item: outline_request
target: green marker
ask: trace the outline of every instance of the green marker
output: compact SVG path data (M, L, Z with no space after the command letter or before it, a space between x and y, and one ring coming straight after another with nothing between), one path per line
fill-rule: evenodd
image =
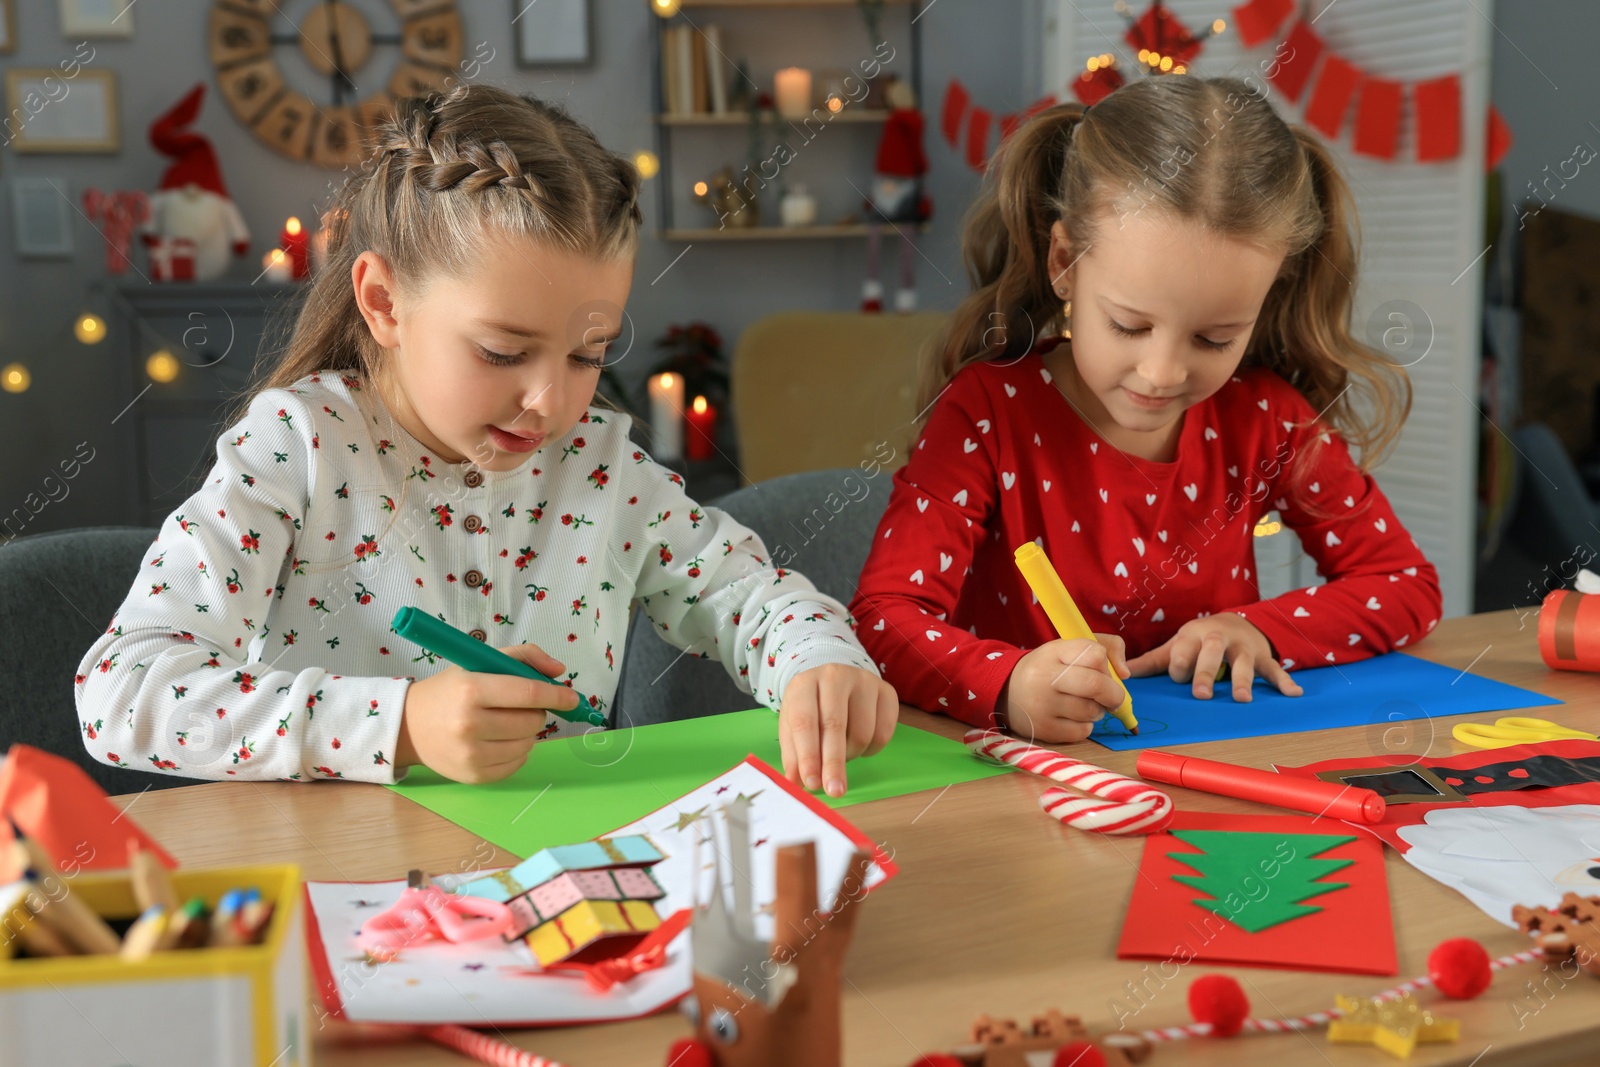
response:
M408 606L400 609L391 623L396 634L466 670L473 672L517 676L553 684L560 684L528 664L484 643L417 608ZM579 703L576 709L569 711L549 709L552 713L569 722L583 722L599 727L606 727L605 717L592 707L584 694L578 693Z

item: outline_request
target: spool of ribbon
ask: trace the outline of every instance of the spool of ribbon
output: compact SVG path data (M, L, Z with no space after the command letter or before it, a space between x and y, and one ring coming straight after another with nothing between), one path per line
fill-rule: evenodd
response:
M1600 595L1580 591L1585 583L1580 582L1578 590L1554 590L1545 597L1539 613L1538 643L1543 660L1552 669L1600 672Z
M1090 794L1085 796L1057 787L1048 788L1039 800L1043 810L1075 829L1116 835L1147 834L1161 831L1169 824L1174 808L1169 795L1149 785L1077 759L1016 739L996 730L971 729L962 740L974 754L1026 770Z

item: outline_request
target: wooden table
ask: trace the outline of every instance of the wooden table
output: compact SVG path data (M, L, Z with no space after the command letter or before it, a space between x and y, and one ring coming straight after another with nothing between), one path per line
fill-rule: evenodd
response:
M906 1067L920 1055L959 1043L979 1012L1022 1018L1053 1007L1082 1015L1095 1032L1115 1028L1120 1013L1132 1030L1185 1023L1187 986L1199 974L1222 970L1239 978L1257 1015L1294 1015L1330 1007L1334 992L1371 993L1425 971L1428 951L1447 936L1474 936L1495 957L1529 947L1522 935L1490 920L1463 897L1415 871L1387 849L1388 876L1401 966L1399 979L1193 965L1164 980L1160 964L1117 960L1115 947L1143 842L1070 831L1038 810L1039 778L1017 774L847 808L844 814L895 856L902 873L866 900L845 970L844 1017L846 1067ZM478 838L391 791L367 785L215 783L117 799L186 866L293 861L309 880L392 880L411 867L445 871L485 846ZM1535 963L1497 973L1491 989L1474 1002L1446 1002L1446 1013L1461 1019L1463 1039L1456 1045L1421 1046L1411 1064L1592 1064L1600 1061L1600 982L1585 976L1569 981ZM1499 613L1446 621L1414 654L1559 697L1568 706L1548 712L1575 727L1600 733L1600 682L1590 675L1549 672L1538 659L1533 614ZM1255 766L1307 763L1339 753L1458 753L1448 719L1220 742L1176 749ZM574 1067L656 1067L688 1024L671 1012L648 1019L599 1027L514 1032L513 1042ZM1322 1035L1287 1034L1159 1045L1151 1064L1381 1065L1395 1061L1371 1047L1330 1046ZM318 1064L385 1067L466 1062L432 1045L383 1039L328 1020L317 1033ZM1185 810L1260 812L1259 806L1173 788L1174 800ZM958 738L960 724L904 708L901 722ZM1135 755L1086 747L1086 756L1132 775ZM487 863L512 862L504 852Z

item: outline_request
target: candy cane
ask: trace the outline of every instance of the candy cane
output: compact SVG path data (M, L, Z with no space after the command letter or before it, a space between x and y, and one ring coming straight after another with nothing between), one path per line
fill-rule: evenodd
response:
M1173 805L1170 797L1158 789L1108 770L1008 736L995 730L974 729L967 732L963 741L976 755L1009 764L1076 788L1092 795L1085 797L1054 786L1046 790L1040 800L1041 807L1055 818L1076 829L1111 834L1150 834L1164 829L1172 819Z
M558 1062L541 1057L484 1034L457 1025L436 1025L421 1028L422 1036L436 1043L446 1046L493 1067L563 1067Z
M1244 1020L1241 1030L1262 1033L1277 1033L1317 1029L1342 1016L1342 1012L1335 1009L1309 1013L1298 1017L1281 1019L1262 1019L1252 1018ZM1151 1042L1164 1042L1209 1035L1212 1028L1211 1023L1193 1023L1182 1026L1147 1030L1140 1035ZM1433 985L1432 978L1421 976L1374 995L1377 1000L1391 1000ZM1490 962L1490 970L1497 970L1543 959L1543 954L1535 949L1501 957Z

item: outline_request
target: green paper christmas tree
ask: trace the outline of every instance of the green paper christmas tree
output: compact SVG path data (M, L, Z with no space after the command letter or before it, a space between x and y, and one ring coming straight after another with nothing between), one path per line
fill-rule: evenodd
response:
M1319 879L1353 863L1347 859L1319 859L1315 856L1354 840L1352 836L1197 830L1173 830L1171 835L1190 845L1204 850L1200 853L1167 853L1168 857L1199 871L1199 875L1172 875L1174 879L1208 895L1211 899L1193 899L1194 903L1253 933L1322 911L1320 907L1302 904L1305 900L1347 887L1348 883L1323 882Z

